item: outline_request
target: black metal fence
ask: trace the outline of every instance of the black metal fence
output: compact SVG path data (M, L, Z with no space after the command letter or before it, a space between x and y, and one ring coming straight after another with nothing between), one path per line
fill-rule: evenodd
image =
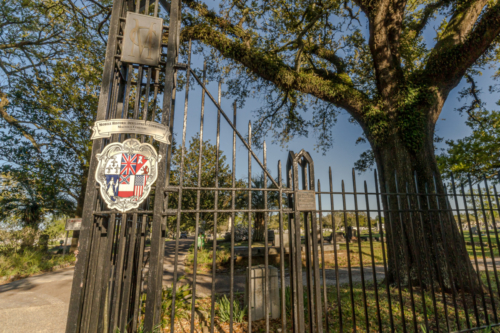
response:
M278 177L278 188L248 187L248 207L234 205L236 192L244 190L235 186L224 188L232 193L232 208L196 209L195 241L200 234L199 215L214 213L213 234L217 227L217 215L231 214L233 221L241 215L241 224L247 219L248 234L255 238L256 214L265 213L265 230L269 230L273 218L278 245L274 247L265 231L263 242L234 238L238 226L232 225L226 238L220 237L203 248L193 247L188 251L185 266L193 269L182 271L188 277L180 283L189 290L190 307L182 307L183 300L178 298L179 310L163 314L171 332L189 331L202 332L203 325L211 332L292 332L392 331L399 332L462 332L480 329L495 331L494 327L498 325L499 283L497 270L499 245L500 210L497 189L486 180L474 187L470 182L458 186L453 182L447 184L452 192L440 194L429 188L428 193L420 193L405 183L405 191L392 193L380 192L376 172L371 192L365 180L362 191L358 191L354 171L351 189L346 190L343 180L340 191L334 191L330 169L329 190L322 190L319 179L315 190L308 181L302 181L299 189L293 188L294 176L286 188ZM391 236L394 223L403 223L412 231L407 242L413 242L424 249L415 253L414 266L408 269L409 280L398 275L394 241ZM436 267L440 262L436 257L443 242L453 242L457 252L463 252L474 268L460 276L453 276L448 267ZM242 281L246 281L249 268L263 263L263 289L261 303L252 306L265 308L264 315L256 320L252 318L251 305L239 293L252 294L251 284L242 285ZM207 273L199 270L199 265L206 265L206 258L199 258L205 251L209 251L211 286L209 295L196 293L200 285L199 276ZM316 211L297 210L294 199L298 191L314 190ZM424 215L432 220L436 227L430 237L436 240L439 232L439 242L429 243L423 238L416 240L417 229L423 229ZM255 207L249 198L253 195L266 195L270 197L274 191L279 204L273 207ZM452 219L461 237L459 243L440 228L445 217ZM291 160L295 158L309 171L314 169L313 161L304 162L305 151L295 155L292 151ZM438 201L438 197L446 201L446 207L422 208L419 201ZM273 295L279 297L279 318L273 318ZM271 280L272 267L277 268L278 278L274 286ZM426 280L422 276L426 271L432 282L425 285L416 283ZM480 285L479 289L466 287L475 281ZM214 189L198 186L198 193ZM411 205L411 197L419 202L418 206ZM397 208L390 210L390 202L397 203ZM264 150L263 165L267 165ZM174 290L180 286L173 281ZM423 251L428 256L419 256ZM470 281L461 281L466 276Z

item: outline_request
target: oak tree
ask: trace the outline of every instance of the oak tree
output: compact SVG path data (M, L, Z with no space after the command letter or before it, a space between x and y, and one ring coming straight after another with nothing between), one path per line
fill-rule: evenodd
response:
M491 62L498 49L500 29L500 2L496 0L415 0L292 1L284 0L259 1L227 0L222 2L219 10L211 10L202 1L188 0L184 2L182 40L197 40L204 45L218 64L224 67L230 94L245 97L253 92L263 97L269 103L259 111L255 126L260 138L270 134L279 142L285 143L296 135L307 135L312 128L318 134L320 148L331 145L331 131L339 110L345 110L363 130L376 164L382 192L403 192L406 185L423 193L427 187L432 193L444 191L434 152L433 140L436 122L449 95L468 71L481 64ZM472 267L456 225L448 213L442 215L442 226L435 215L423 213L423 229L417 223L410 228L409 215L394 214L392 232L388 233L389 257L389 281L395 281L397 267L403 285L414 279L415 284L427 286L440 275L444 277L442 287L450 291L452 285L469 290L479 288L479 281L467 279L467 273ZM435 37L436 43L430 47L424 41L422 32L438 19L442 20ZM416 281L416 256L429 258L429 264L423 273L423 281ZM446 201L422 200L423 210L446 206ZM397 202L391 199L384 201L384 210L397 210ZM416 196L411 196L410 207L417 209ZM432 238L432 228L438 237ZM423 247L424 238L429 246ZM414 172L418 175L415 185ZM368 33L362 32L366 25Z

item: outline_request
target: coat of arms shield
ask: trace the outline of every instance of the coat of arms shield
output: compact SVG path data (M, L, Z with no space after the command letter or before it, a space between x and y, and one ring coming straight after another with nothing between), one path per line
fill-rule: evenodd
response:
M156 181L158 173L158 164L162 156L157 154L153 146L147 143L141 143L135 139L129 139L121 143L112 143L106 146L101 154L97 154L97 158L99 162L96 174L96 179L100 185L100 193L110 209L116 209L122 212L137 208L149 194L152 184Z

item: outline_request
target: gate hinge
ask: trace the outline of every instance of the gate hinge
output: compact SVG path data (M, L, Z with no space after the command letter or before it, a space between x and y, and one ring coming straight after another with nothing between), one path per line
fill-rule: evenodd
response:
M174 69L183 70L187 70L188 66L187 64L181 63L177 63L174 65Z

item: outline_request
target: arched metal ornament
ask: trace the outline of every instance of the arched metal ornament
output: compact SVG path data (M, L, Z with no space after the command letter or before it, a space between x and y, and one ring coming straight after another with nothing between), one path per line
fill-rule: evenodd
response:
M129 139L121 143L113 143L106 146L101 154L97 154L97 158L99 162L96 172L96 179L100 185L100 193L110 209L115 209L122 212L137 208L144 200L148 195L154 182L156 181L158 173L158 163L162 157L156 151L152 145L145 143L141 143L135 139Z

